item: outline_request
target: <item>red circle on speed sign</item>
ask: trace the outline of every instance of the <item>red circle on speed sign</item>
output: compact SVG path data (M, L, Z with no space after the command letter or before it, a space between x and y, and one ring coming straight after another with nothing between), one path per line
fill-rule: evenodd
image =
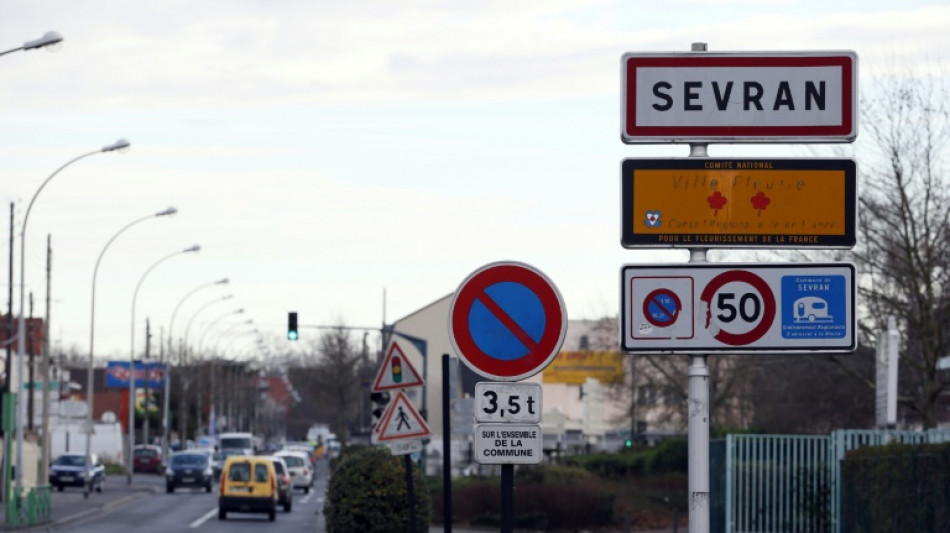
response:
M761 338L770 328L775 317L776 303L771 288L762 278L751 272L742 270L732 270L720 274L711 280L704 289L700 297L707 305L707 314L705 327L709 329L712 311L712 298L722 287L731 282L743 282L753 287L762 296L762 317L758 325L744 333L731 333L721 329L714 337L721 342L734 346L744 346L752 343Z

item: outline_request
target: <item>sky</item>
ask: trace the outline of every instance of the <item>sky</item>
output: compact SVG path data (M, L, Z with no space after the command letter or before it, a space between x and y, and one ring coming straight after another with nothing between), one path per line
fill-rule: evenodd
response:
M88 156L64 168L37 196L26 226L24 288L34 295L34 316L46 315L46 239L53 241L50 320L52 344L109 359L127 359L134 341L136 353L144 351L146 317L152 326L154 355L160 338L175 337L241 357L255 356L258 332L275 351L303 349L325 325L380 327L453 292L470 273L491 261L523 261L543 271L561 290L571 320L618 315L620 267L626 263L685 262L686 250L624 250L620 244L619 168L624 157L686 157L687 145L624 145L620 140L620 56L626 52L686 52L693 42L707 42L710 51L802 51L853 50L859 55L860 91L877 75L910 68L946 70L950 4L932 1L667 0L663 2L596 0L353 0L218 0L153 2L48 0L5 0L0 21L0 52L54 30L65 37L61 51L19 51L0 57L0 173L4 256L9 247L9 205L14 204L15 286L19 283L19 246L25 208L45 179L69 160L124 138L131 142L131 151ZM807 146L775 145L711 145L710 156L809 156ZM284 340L288 311L298 311L302 338L296 345ZM145 220L123 231L104 252L107 242L128 224L173 205L177 215ZM176 253L197 244L200 253ZM18 291L14 291L14 314L19 312ZM91 319L95 270L95 319ZM208 285L225 277L229 285Z

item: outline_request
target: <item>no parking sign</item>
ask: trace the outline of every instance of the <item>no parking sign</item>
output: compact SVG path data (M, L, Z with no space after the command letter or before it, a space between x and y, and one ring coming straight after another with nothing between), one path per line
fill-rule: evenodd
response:
M458 354L471 369L482 376L499 381L517 381L531 376L543 370L556 356L563 342L566 331L567 317L563 300L555 285L543 273L528 265L516 262L498 262L485 265L468 276L457 289L449 310L449 331L452 344Z

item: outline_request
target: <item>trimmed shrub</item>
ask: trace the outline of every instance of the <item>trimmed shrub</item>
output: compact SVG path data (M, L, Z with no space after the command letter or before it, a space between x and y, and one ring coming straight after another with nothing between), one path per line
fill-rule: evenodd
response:
M379 533L401 533L411 530L404 457L393 457L386 447L353 447L341 455L335 465L329 483L324 511L327 533L348 533L352 532ZM430 495L419 468L412 469L418 531L427 531L431 513Z
M871 533L897 531L946 531L950 520L950 443L931 445L902 445L872 446L849 451L842 463L842 499L841 510L842 530L860 533Z
M525 470L551 470L546 473L537 474L517 475L514 488L513 517L516 528L542 530L571 530L590 527L612 525L615 519L614 508L616 494L602 482L590 475L573 469L534 467ZM468 521L470 525L497 527L500 523L500 478L493 478L474 483L469 483L453 488L453 516L459 520ZM441 493L435 493L434 497L436 512L441 511ZM543 482L525 481L525 478L546 478Z

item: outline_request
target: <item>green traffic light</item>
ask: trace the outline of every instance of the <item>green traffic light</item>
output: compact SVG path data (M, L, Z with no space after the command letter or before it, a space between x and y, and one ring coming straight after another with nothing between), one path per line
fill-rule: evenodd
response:
M625 439L625 447L629 448L632 447L632 441L631 439L627 439L626 441Z
M287 339L291 340L298 340L298 333L299 332L291 330L293 331L288 331Z

